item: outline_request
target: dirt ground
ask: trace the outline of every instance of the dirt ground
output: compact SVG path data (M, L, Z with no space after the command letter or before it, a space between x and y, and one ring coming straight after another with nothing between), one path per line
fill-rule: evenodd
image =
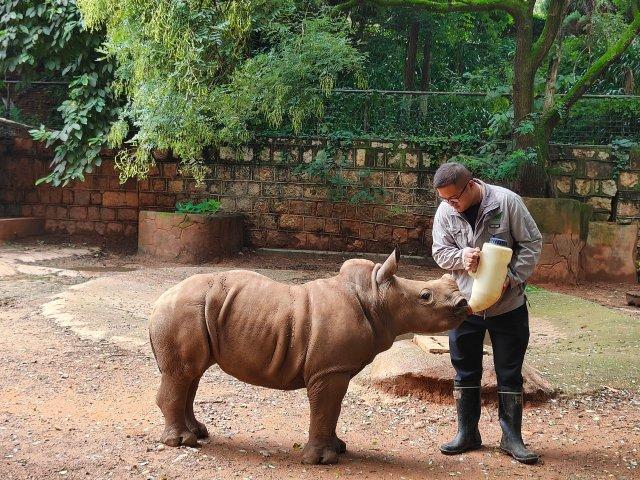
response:
M0 274L0 451L0 479L90 478L95 479L167 479L288 478L333 479L342 477L380 479L466 478L623 479L640 478L640 399L636 393L615 389L602 389L591 394L561 398L525 410L524 435L531 447L543 456L539 465L522 466L497 450L500 434L495 406L483 406L481 429L485 446L478 451L454 457L441 456L437 447L455 433L454 407L423 402L413 398L396 398L352 384L344 402L337 433L347 442L348 451L335 466L305 466L300 463L301 448L306 440L308 409L304 391L282 392L242 384L214 367L203 377L196 401L196 415L207 425L212 436L197 449L165 447L157 442L164 422L153 400L160 377L147 345L125 347L108 340L92 340L76 334L71 326L64 327L42 314L42 307L57 295L89 280L141 268L166 268L163 264L121 252L105 252L87 245L68 245L72 248L88 248L84 255L58 259L41 258L36 264L44 269L27 268L19 258ZM215 265L219 267L299 270L298 281L334 274L345 257L248 253ZM417 261L406 261L399 274L411 278L429 278L439 273ZM68 246L33 243L0 247L0 263L3 252L59 250ZM583 294L599 301L594 292Z

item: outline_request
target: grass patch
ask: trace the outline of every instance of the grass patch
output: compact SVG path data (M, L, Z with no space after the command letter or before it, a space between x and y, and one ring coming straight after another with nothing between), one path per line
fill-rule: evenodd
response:
M640 392L640 322L637 318L583 299L535 288L526 290L531 305L530 310L531 316L548 320L565 338L559 338L552 344L530 349L526 359L536 368L556 387L567 393L577 393L593 391L606 386Z

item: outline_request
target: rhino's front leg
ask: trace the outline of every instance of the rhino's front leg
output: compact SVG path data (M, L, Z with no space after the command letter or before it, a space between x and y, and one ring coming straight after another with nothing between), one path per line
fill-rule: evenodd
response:
M339 453L346 451L346 444L336 436L335 431L337 422L340 412L343 398L347 390L350 378L350 374L341 372L324 375L316 378L307 387L307 392L310 404L310 419L309 440L303 451L302 462L306 464L331 464L337 462Z

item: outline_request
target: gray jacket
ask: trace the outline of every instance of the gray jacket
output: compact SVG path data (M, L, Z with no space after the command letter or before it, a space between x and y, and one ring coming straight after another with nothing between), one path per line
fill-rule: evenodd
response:
M490 317L511 311L521 306L525 301L524 291L527 279L532 274L541 252L542 236L534 220L520 197L510 190L474 179L478 183L484 187L484 194L479 208L475 232L465 218L446 202L441 202L436 212L432 231L433 239L432 254L434 259L441 268L451 270L461 292L465 298L470 299L473 280L464 269L462 258L462 252L465 247L481 247L493 235L507 241L509 247L513 249L513 256L508 269L509 286L503 296L496 304L480 314Z

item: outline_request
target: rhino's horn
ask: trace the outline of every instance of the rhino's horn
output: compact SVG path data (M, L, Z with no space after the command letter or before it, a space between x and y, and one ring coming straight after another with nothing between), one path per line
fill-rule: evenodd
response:
M399 247L396 247L389 257L385 261L377 272L376 276L376 280L377 284L381 284L391 278L396 272L398 267L398 263L400 258L400 252Z

